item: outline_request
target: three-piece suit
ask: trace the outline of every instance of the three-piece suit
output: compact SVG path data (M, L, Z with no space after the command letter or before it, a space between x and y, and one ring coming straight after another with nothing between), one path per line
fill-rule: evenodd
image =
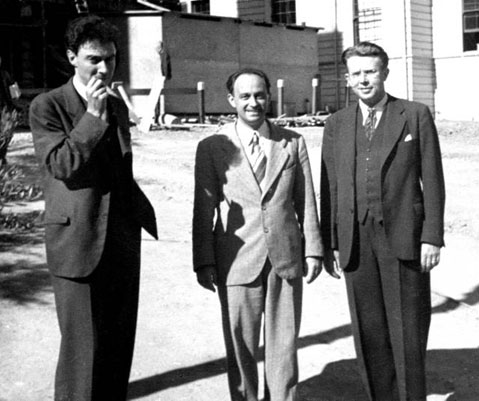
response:
M429 108L419 103L398 99L388 95L386 106L371 142L365 140L360 107L356 104L337 112L327 120L323 138L321 184L321 228L326 249L339 250L340 264L345 273L356 351L366 388L372 400L426 400L425 373L425 359L431 309L429 273L420 273L421 243L443 246L445 189L438 135Z
M30 109L30 122L36 154L44 172L45 213L44 218L48 267L51 272L60 329L62 338L55 382L55 400L125 400L135 338L139 285L141 228L145 228L152 236L157 237L154 210L134 180L132 170L132 153L127 110L122 101L113 96L108 96L106 119L98 118L86 112L86 103L78 93L71 80L64 85L34 99Z
M323 252L309 161L304 138L296 133L268 123L270 136L270 149L267 155L266 173L261 190L233 124L226 125L220 132L201 141L197 149L195 172L195 192L193 226L193 257L195 271L203 266L214 265L217 271L219 296L222 308L223 328L227 353L229 386L232 400L257 400L258 380L256 363L259 357L258 347L262 316L264 312L265 344L265 399L295 400L298 375L296 344L300 322L304 256L321 257Z

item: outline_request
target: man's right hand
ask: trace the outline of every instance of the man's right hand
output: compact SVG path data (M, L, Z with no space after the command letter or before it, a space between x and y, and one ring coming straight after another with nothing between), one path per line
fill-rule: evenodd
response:
M101 118L105 114L106 108L106 99L108 95L106 87L103 81L93 76L89 81L86 86L87 108L87 112L88 112L96 117Z
M197 274L197 279L199 284L203 287L211 291L216 292L215 286L217 286L217 278L216 267L213 265L208 265L200 267L196 274Z
M343 273L339 263L340 257L338 250L332 250L330 249L325 251L324 260L323 262L325 270L334 278L340 279Z

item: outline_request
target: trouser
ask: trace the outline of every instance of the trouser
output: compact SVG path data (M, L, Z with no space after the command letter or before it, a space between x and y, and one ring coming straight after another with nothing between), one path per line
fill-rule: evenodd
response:
M259 346L262 318L264 314L265 401L297 401L298 364L297 359L297 340L299 333L302 304L302 278L287 280L281 279L272 269L268 260L259 277L250 284L234 286L219 286L219 295L222 307L223 329L227 353L228 377L231 399L235 401L258 401L258 376L257 363L260 358Z
M406 401L426 401L426 388L425 365L427 341L431 315L430 276L419 271L420 261L403 262L397 259L389 247L382 222L375 221L372 217L368 217L364 224L359 224L359 259L358 268L345 274L356 351L364 383L371 400L380 401L397 400Z
M61 342L55 380L55 401L117 401L126 400L129 376L133 354L136 328L139 290L140 264L140 229L129 230L127 226L120 230L115 224L110 224L103 255L99 264L91 275L85 278L71 279L53 276L53 282L58 318L61 334Z

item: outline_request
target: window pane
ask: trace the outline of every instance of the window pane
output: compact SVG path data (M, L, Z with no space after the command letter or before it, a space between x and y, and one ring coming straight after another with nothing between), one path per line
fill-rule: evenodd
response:
M464 31L467 32L472 32L479 31L479 11L476 12L468 13L464 15Z
M463 0L463 3L464 11L470 11L479 10L479 0Z

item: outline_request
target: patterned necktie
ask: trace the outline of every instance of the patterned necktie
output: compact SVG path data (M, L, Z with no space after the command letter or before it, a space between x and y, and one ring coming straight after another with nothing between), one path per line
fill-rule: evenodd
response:
M259 134L255 131L253 134L251 145L251 152L252 156L251 160L253 161L252 165L255 176L257 181L260 186L265 176L266 170L266 156L259 143Z
M366 120L364 125L365 133L366 136L369 141L372 139L375 129L376 123L376 110L373 108L368 108L368 116Z

